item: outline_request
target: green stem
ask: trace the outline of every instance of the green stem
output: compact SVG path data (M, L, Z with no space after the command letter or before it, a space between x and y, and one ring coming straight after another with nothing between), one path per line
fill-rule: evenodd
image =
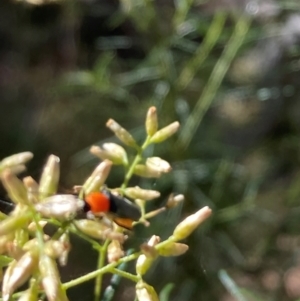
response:
M134 282L138 282L140 279L140 277L136 275L134 275L128 272L120 270L120 269L115 268L110 271L113 275L114 274L118 275L124 278L126 278Z
M38 219L38 215L34 210L34 209L30 207L32 215L32 218L35 224L36 228L35 234L38 242L38 245L40 254L43 254L44 250L44 233L42 228L39 223L40 219L39 217Z
M90 243L96 250L99 250L101 247L101 245L95 240L91 238L83 233L78 229L76 227L72 222L70 222L68 228L68 230L74 234ZM42 219L56 226L61 227L61 223L56 221L52 219ZM55 236L59 230L54 234Z
M199 69L203 63L218 40L220 35L222 32L224 24L226 19L226 15L222 12L217 12L205 36L204 40L201 44L196 51L195 55L189 60L181 72L178 78L178 89L182 90L187 87L187 86L193 79L195 74Z
M111 272L115 267L122 263L131 261L136 259L141 253L142 252L138 252L122 258L115 262L108 264L100 269L89 273L83 276L77 278L61 285L66 290L72 287L76 286L85 282L91 280L99 275Z
M142 159L142 154L144 150L148 147L151 136L147 136L146 140L138 151L129 169L126 174L122 186L121 184L121 189L124 190L127 186L134 172L134 170L136 166Z
M99 253L97 269L98 270L104 267L107 250L110 240L106 239L103 245L99 250ZM95 296L94 300L96 301L100 300L101 293L102 287L103 274L98 274L95 281L94 296Z
M61 226L59 226L58 230L53 234L51 239L53 240L57 240L67 231L69 226L71 222L69 221L66 222L61 224Z
M156 249L159 249L173 242L176 242L177 241L174 236L170 236L168 239L160 243L155 246Z
M209 108L231 64L238 50L242 44L245 38L250 26L250 21L247 17L243 16L236 22L234 31L220 58L215 65L213 70L205 87L193 111L190 115L182 129L178 140L178 144L181 149L186 149L189 145L199 126L205 114Z
M142 153L140 149L126 174L124 180L123 185L122 183L121 188L122 190L126 188L134 172L135 166L140 162L142 158L141 153Z

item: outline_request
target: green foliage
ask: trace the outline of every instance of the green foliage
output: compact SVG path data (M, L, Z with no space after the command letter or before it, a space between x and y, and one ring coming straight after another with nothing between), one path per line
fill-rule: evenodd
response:
M35 147L42 151L59 153L63 162L68 162L72 168L62 168L63 183L69 185L80 182L95 164L95 156L87 151L86 145L107 143L107 132L100 129L105 117L112 116L124 126L139 146L132 149L138 151L143 142L145 129L140 127L146 108L153 105L157 107L162 127L178 119L182 126L178 136L174 136L161 145L151 144L143 153L150 158L154 153L170 162L173 171L158 180L152 170L153 178L137 177L149 173L143 161L136 167L133 181L139 186L160 191L163 198L172 191L184 193L187 200L184 204L161 214L151 220L151 229L163 238L169 237L181 216L207 205L214 209L213 219L206 226L206 232L197 231L187 240L191 248L183 261L170 258L154 263L147 273L147 281L163 292L164 283L174 283L175 287L167 298L173 301L183 300L214 300L228 297L232 292L218 277L220 270L225 270L243 299L268 300L274 296L279 300L293 300L299 297L296 290L288 286L296 279L299 224L299 113L299 39L297 15L299 11L299 1L264 0L260 1L145 1L123 0L116 7L109 1L86 3L69 1L58 5L63 11L52 33L56 38L58 27L71 34L64 41L62 49L72 50L62 57L68 62L62 66L46 52L47 59L37 67L26 68L31 47L50 36L47 27L34 29L25 22L31 18L24 13L18 24L18 41L25 54L15 59L22 74L17 79L26 79L26 91L31 89L38 100L35 131L26 136L17 132L18 125L27 123L8 106L3 115L2 120L11 137L21 137L12 140L14 149L26 149ZM109 188L122 184L124 167L135 158L134 152L127 152L127 157L119 156L114 157L118 167L114 168L108 180ZM91 25L85 33L92 34L95 28L103 28L91 45L85 44L78 30L86 17L99 18L102 24ZM17 100L24 106L24 82L14 79L7 89L10 101ZM159 200L148 205L153 210L161 205ZM143 237L144 232L137 227L137 236ZM158 281L157 273L166 281ZM4 20L16 20L11 15ZM17 170L22 171L24 167L18 165ZM107 153L109 146L101 149Z

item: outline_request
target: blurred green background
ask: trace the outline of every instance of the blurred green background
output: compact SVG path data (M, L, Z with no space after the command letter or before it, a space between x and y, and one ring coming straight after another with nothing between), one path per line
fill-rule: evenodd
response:
M133 184L161 190L163 196L154 206L160 206L171 191L187 195L184 205L155 218L150 229L137 229L136 240L140 242L153 232L165 238L183 217L207 204L214 210L213 217L187 241L191 249L183 256L173 259L160 259L145 278L161 293L161 301L216 300L226 301L263 300L300 300L300 56L300 5L298 0L118 0L45 1L41 0L15 1L1 0L0 8L0 157L23 151L32 151L36 156L29 166L29 174L37 179L48 155L52 153L61 158L62 172L61 185L65 189L81 183L89 174L97 162L88 152L89 146L115 140L105 125L108 118L113 118L130 131L139 142L145 135L143 126L147 108L152 105L157 106L161 127L177 119L181 124L181 131L168 142L148 150L172 163L173 173L155 181L134 180ZM95 266L96 258L79 252L74 245L73 260L78 264L73 271L66 270L66 278L76 277ZM134 300L134 286L124 280L118 289L114 300ZM70 291L71 300L91 300L93 292L89 285ZM112 187L119 186L123 175L117 169L107 183ZM174 287L167 293L171 283Z

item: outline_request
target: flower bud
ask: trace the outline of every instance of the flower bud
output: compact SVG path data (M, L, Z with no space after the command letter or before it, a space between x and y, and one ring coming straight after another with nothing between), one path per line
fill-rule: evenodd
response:
M44 252L45 254L54 259L58 258L59 257L63 254L63 252L71 250L70 249L70 244L67 244L60 241L54 240L50 240L45 243Z
M149 258L145 255L143 254L139 256L136 263L136 272L137 274L142 276L148 271L152 264L154 260L153 258Z
M31 217L31 213L29 212L23 212L23 214L21 214L14 216L10 216L6 219L0 222L0 236L12 233L16 230L25 226L29 221Z
M33 158L33 154L30 152L24 152L16 154L15 154L5 158L1 161L0 162L0 171L3 169L13 167L19 165L25 164L25 163Z
M114 164L119 165L123 165L127 166L128 164L128 160L126 152L124 148L119 145L115 143L104 143L102 147L104 148L102 148L98 146L92 146L90 150L91 153L96 156L103 160L107 159L113 162Z
M26 166L22 164L20 165L18 165L10 167L9 169L13 174L17 175L25 171L26 171Z
M42 279L42 285L48 300L51 301L67 301L68 299L66 295L65 291L62 287L59 274L56 263L53 259L46 255L42 255L39 262L39 267Z
M71 248L70 240L69 235L68 233L64 233L60 236L59 240L65 247L58 258L59 264L62 266L66 266L67 264L69 252Z
M38 202L39 200L39 186L38 184L32 177L28 176L23 179L23 182L25 186L27 189L28 199L30 204L34 204Z
M156 171L162 173L166 173L170 172L172 168L171 168L170 164L166 161L158 157L151 157L146 160L146 166L150 169L154 171Z
M11 199L14 203L28 204L27 191L24 185L21 180L16 177L10 170L5 170L3 173L1 178L4 186L6 189Z
M32 238L31 240L27 241L24 245L22 249L24 250L22 251L29 251L34 248L37 248L39 245L37 238Z
M2 291L3 300L9 300L11 294L27 280L34 271L37 266L38 262L38 249L34 249L25 253L17 262L15 261L11 263L11 268L7 269L4 277ZM7 277L6 275L7 272Z
M189 246L185 244L180 243L170 242L170 243L158 249L158 251L159 255L167 257L172 256L178 256L184 254L189 248Z
M36 211L40 213L45 217L50 218L55 218L63 220L69 220L73 218L84 206L84 202L73 195L57 195L51 196L43 200L43 202L35 205Z
M110 227L103 223L96 221L88 220L84 219L82 220L78 220L74 221L75 226L81 231L85 234L94 238L99 239L107 239L116 240L122 243L126 240L127 236L126 236L122 233L113 231Z
M8 283L12 273L13 269L17 263L17 262L18 261L14 260L11 262L10 263L5 271L2 282L2 296L3 300L7 300L8 301L10 298L10 294L8 288ZM7 293L5 296L5 292L7 292Z
M182 194L174 195L173 193L169 196L166 206L166 208L171 209L169 208L173 208L177 206L184 201L184 196Z
M138 186L134 186L136 187L130 187L125 189L125 195L133 199L151 200L159 197L160 195L160 191L142 189Z
M138 282L136 286L136 294L138 301L159 301L158 295L157 294L154 288L143 281L142 280Z
M39 242L37 238L32 238L32 239L26 242L22 248L25 251L29 251L34 248L38 248L39 246ZM45 242L49 241L50 237L49 235L45 234L43 236L43 241Z
M158 127L157 114L156 107L153 106L149 108L147 113L145 127L146 127L146 131L149 136L153 136L157 131Z
M173 235L176 240L181 240L187 237L202 223L211 215L212 211L207 205L195 213L189 216L176 226L175 231L174 229Z
M113 163L109 160L105 160L99 164L95 169L91 175L85 182L82 188L85 194L88 194L94 191L99 191L105 182L109 174L112 164Z
M119 140L123 142L124 144L137 149L139 148L136 142L130 133L125 129L118 124L115 120L111 119L109 119L106 124L106 125L109 129L115 133L115 134L119 139Z
M147 245L151 246L152 247L156 246L160 241L160 237L155 235L152 235L148 242L147 241Z
M146 253L140 255L137 260L136 265L136 271L138 275L144 275L148 270L151 266L153 262L156 258L157 256L157 252L153 250L154 246L159 243L160 239L158 236L153 235L150 239L146 245L145 244L141 246L142 251ZM147 245L148 247L145 246Z
M138 164L135 166L134 173L135 174L142 177L149 178L159 178L161 176L161 172L157 171L158 170L153 170L147 166L142 164Z
M115 240L112 240L110 244L108 246L107 255L109 264L110 263L115 262L119 260L120 258L124 256L124 252L121 245L119 241Z
M27 229L32 232L35 232L37 229L37 224L35 222L31 222L28 226L28 228ZM37 222L39 223L38 224L40 228L44 228L46 226L47 222L48 221L41 220Z
M158 131L151 137L150 142L153 143L160 143L167 139L177 132L179 128L180 124L176 121L163 128Z
M7 248L8 244L13 242L14 237L14 233L12 232L10 233L5 235L1 235L0 238L0 254L6 253L7 252ZM4 259L0 257L0 264L1 262L0 266L3 266L1 260Z
M16 243L16 240L7 243L7 252L6 252L8 256L17 260L21 258L21 257L24 253L24 252L20 246Z
M54 155L50 155L44 167L41 177L40 181L39 192L41 199L54 194L56 193L58 185L60 173L60 158Z

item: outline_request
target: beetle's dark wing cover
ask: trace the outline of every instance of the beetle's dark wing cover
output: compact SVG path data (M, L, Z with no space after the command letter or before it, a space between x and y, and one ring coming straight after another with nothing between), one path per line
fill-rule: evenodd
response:
M110 192L110 199L111 201L110 206L110 210L111 212L116 214L118 217L123 218L127 218L131 219L135 221L140 219L141 215L140 208L125 198L114 195Z

